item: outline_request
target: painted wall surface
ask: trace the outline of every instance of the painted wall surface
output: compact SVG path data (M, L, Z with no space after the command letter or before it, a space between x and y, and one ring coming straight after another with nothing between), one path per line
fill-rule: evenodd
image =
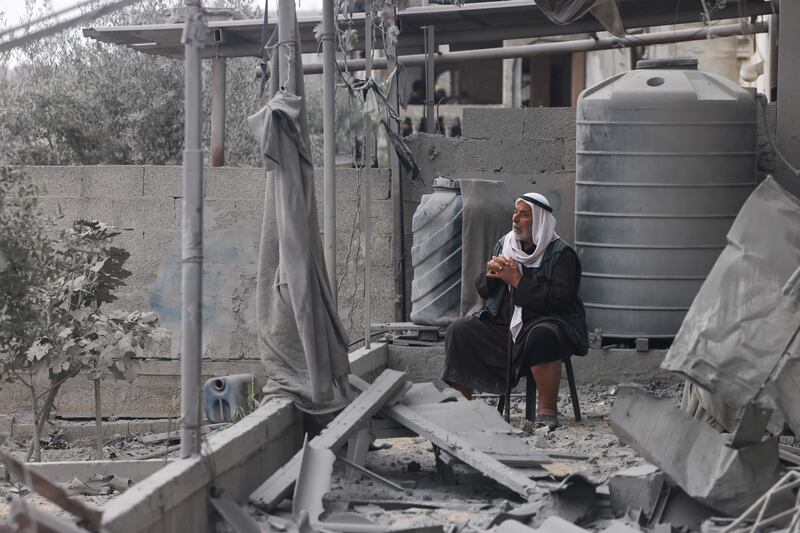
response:
M28 167L26 171L44 191L40 203L47 215L60 216L58 222L66 227L76 218L96 219L119 227L123 232L115 241L130 252L129 269L132 273L114 306L126 310L147 309L158 312L164 325L172 331L172 339L162 345L154 357L177 358L180 345L180 284L182 167L140 166L93 166L89 167ZM210 168L205 170L203 336L204 358L212 360L259 359L255 323L256 280L264 193L264 170L256 168ZM363 335L363 257L360 251L362 240L358 206L361 199L357 172L352 169L337 169L337 248L339 311L354 340ZM371 286L375 322L389 321L393 316L393 273L391 259L391 210L389 172L378 168L371 177L373 238L371 263L374 278ZM320 169L316 174L318 213L322 219L322 174Z

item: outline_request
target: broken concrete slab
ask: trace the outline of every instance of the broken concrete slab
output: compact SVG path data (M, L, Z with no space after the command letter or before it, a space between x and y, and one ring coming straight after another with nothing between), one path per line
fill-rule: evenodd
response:
M650 517L655 510L665 484L667 482L666 475L653 465L645 464L620 471L611 476L608 483L612 511L616 517L624 516L628 509L640 509L646 517Z
M213 506L226 523L233 529L234 533L262 533L262 528L244 509L233 501L226 498L212 498L210 500Z
M271 399L239 422L208 437L200 455L173 461L105 505L103 509L103 528L114 533L171 533L177 531L191 531L195 533L211 533L213 529L211 505L208 499L211 484L233 501L241 502L263 481L264 477L286 463L302 445L302 415L287 398Z
M419 435L431 441L433 444L489 477L516 492L528 500L543 498L546 492L538 487L536 483L514 469L503 464L489 455L479 450L460 437L445 430L418 413L413 409L401 404L387 406L380 411L383 415L392 419L414 431ZM354 389L360 391L365 390L370 386L358 377L350 376L350 382ZM454 402L450 405L462 403Z
M691 418L668 400L656 399L638 386L619 386L617 398L608 420L614 432L638 453L663 470L672 481L684 489L690 496L719 511L731 515L742 512L778 480L778 454L777 441L770 439L756 445L735 450L729 447L729 438L720 434L703 422Z
M294 487L294 492L292 502L292 515L298 524L307 519L310 526L314 529L318 524L319 517L324 510L322 499L325 494L330 491L331 483L331 477L336 456L330 449L317 447L306 442L301 452L300 465ZM301 512L305 513L305 517L301 517Z
M387 369L371 385L367 385L359 396L348 405L310 444L319 449L326 448L333 451L338 450L348 439L357 430L375 414L405 386L405 373ZM291 460L277 471L250 495L249 502L264 510L269 511L289 494L299 474L302 454L298 452Z
M26 465L4 452L0 451L0 460L4 463L7 470L17 479L23 480L26 485L37 493L62 509L78 517L85 522L91 531L101 531L102 510L78 498L73 498L68 491L38 472L28 469Z
M775 376L774 372L800 329L800 202L771 177L767 177L753 192L742 207L727 235L728 244L720 255L695 298L662 365L664 369L680 373L702 387L701 401L703 408L731 432L745 406L757 396L764 401L771 400L796 432L800 431L800 409L795 401L781 399L781 388L763 388ZM796 384L786 390L796 398L798 373L791 380Z
M464 401L432 404L416 404L409 406L413 411L450 433L458 436L479 450L510 466L525 467L540 465L551 461L548 455L527 445L516 435L513 427L503 419L496 409L481 401Z
M98 475L103 476L113 474L117 476L129 478L135 483L140 481L164 467L168 463L162 459L158 460L129 460L107 461L72 461L56 462L26 463L27 468L43 475L51 481L59 483L67 483L76 477L85 480ZM5 474L4 466L0 471L0 478ZM24 480L16 479L21 482Z
M515 520L506 520L497 527L495 531L498 533L588 533L587 530L557 516L550 516L539 527L535 529L525 525Z

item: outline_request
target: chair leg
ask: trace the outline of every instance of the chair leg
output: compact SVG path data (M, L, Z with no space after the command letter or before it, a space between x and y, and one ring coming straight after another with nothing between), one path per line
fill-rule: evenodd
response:
M572 404L576 422L581 422L581 414L578 396L572 367L570 358L568 357L564 359L564 364L566 369Z
M504 394L500 394L502 395L499 395L497 408L498 412L502 415L504 412L506 397Z
M537 389L535 380L529 368L526 377L526 385L525 416L527 420L534 421L536 416L536 399Z

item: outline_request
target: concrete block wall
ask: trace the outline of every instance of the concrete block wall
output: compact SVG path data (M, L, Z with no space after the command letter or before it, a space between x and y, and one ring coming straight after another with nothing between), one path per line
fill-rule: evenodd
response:
M149 309L158 312L164 325L172 331L172 341L165 342L154 356L165 358L177 358L180 345L180 281L182 178L182 167L144 166L39 167L29 167L25 170L44 191L40 199L43 210L65 227L78 218L96 219L119 227L122 233L114 242L130 251L129 269L132 273L114 306L126 310ZM265 177L261 168L209 168L205 170L204 239L204 358L210 360L259 359L256 333L256 284ZM338 287L340 314L354 339L363 336L363 259L361 255L361 227L358 215L360 198L359 175L354 169L337 169L337 241ZM372 220L373 321L387 321L393 318L393 272L391 258L391 209L389 172L384 169L374 169L371 180ZM315 172L318 213L322 220L322 172Z
M416 134L406 139L422 171L422 177L429 185L437 174L454 179L491 179L505 181L513 196L533 191L543 193L552 204L558 221L557 232L570 242L574 242L575 126L575 108L525 108L521 109L497 108L466 108L463 113L462 138L453 138L424 134ZM418 182L409 186L408 199L413 202L431 189ZM509 205L509 221L513 207Z

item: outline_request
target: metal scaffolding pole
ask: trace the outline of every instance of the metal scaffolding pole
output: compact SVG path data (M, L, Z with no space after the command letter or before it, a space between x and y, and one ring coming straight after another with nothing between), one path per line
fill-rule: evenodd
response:
M369 349L371 345L371 242L372 239L370 178L372 163L372 145L373 139L371 117L364 115L364 142L363 159L364 163L363 174L364 182L363 187L363 221L364 235L363 239L364 269L364 310L365 348ZM372 74L373 25L372 8L370 0L366 0L365 37L365 80L369 81Z
M435 133L435 71L435 28L433 25L425 26L425 84L426 88L425 109L425 129L427 133Z
M767 32L769 26L765 23L742 23L713 26L701 29L692 29L658 32L622 38L610 37L601 37L597 39L584 39L516 46L440 53L436 54L436 63L451 63L484 59L511 59L515 58L602 50L701 40L739 35L747 35ZM428 54L412 54L398 57L399 61L405 66L425 66ZM347 60L346 67L351 71L359 71L365 68L364 60ZM317 74L322 72L322 64L311 63L304 66L304 74ZM377 58L373 62L372 68L383 69L389 67L387 59ZM345 63L341 62L340 67L345 69Z
M335 77L337 70L335 51L335 39L336 35L335 20L335 5L334 0L323 0L323 62L324 66L321 70L323 77L323 179L324 253L328 277L334 304L338 303L336 256L336 194L335 161L336 147L335 124Z
M406 320L406 289L405 256L404 205L399 157L394 150L390 150L391 188L393 223L392 241L395 284L395 306L394 317L395 321L402 322ZM391 39L383 42L387 53L390 73L394 71L397 65L397 51L396 42ZM400 109L399 102L399 77L397 73L392 80L389 89L388 99L396 109ZM388 28L396 24L396 7L386 7L383 11L383 19Z
M200 0L185 0L185 21L182 40L185 46L185 135L183 159L182 259L181 370L181 456L185 458L200 453L200 411L202 340L202 278L203 256L202 236L203 226L203 153L201 147L201 93L202 79L201 50L205 33L205 27Z
M224 167L225 133L226 95L226 58L215 57L212 61L212 99L211 122L211 167Z
M294 4L293 0L278 0L278 41L279 45L277 51L278 55L279 73L279 86L283 88L291 94L296 94L296 88L295 77L292 71L295 65L294 58L295 48L295 33Z
M800 115L800 100L796 98L800 84L800 71L797 67L797 52L800 48L800 2L784 1L780 5L781 9L778 21L777 115L776 132L775 130L776 143L782 155L779 159L775 173L776 180L797 197L800 197L800 180L797 171L800 167Z

